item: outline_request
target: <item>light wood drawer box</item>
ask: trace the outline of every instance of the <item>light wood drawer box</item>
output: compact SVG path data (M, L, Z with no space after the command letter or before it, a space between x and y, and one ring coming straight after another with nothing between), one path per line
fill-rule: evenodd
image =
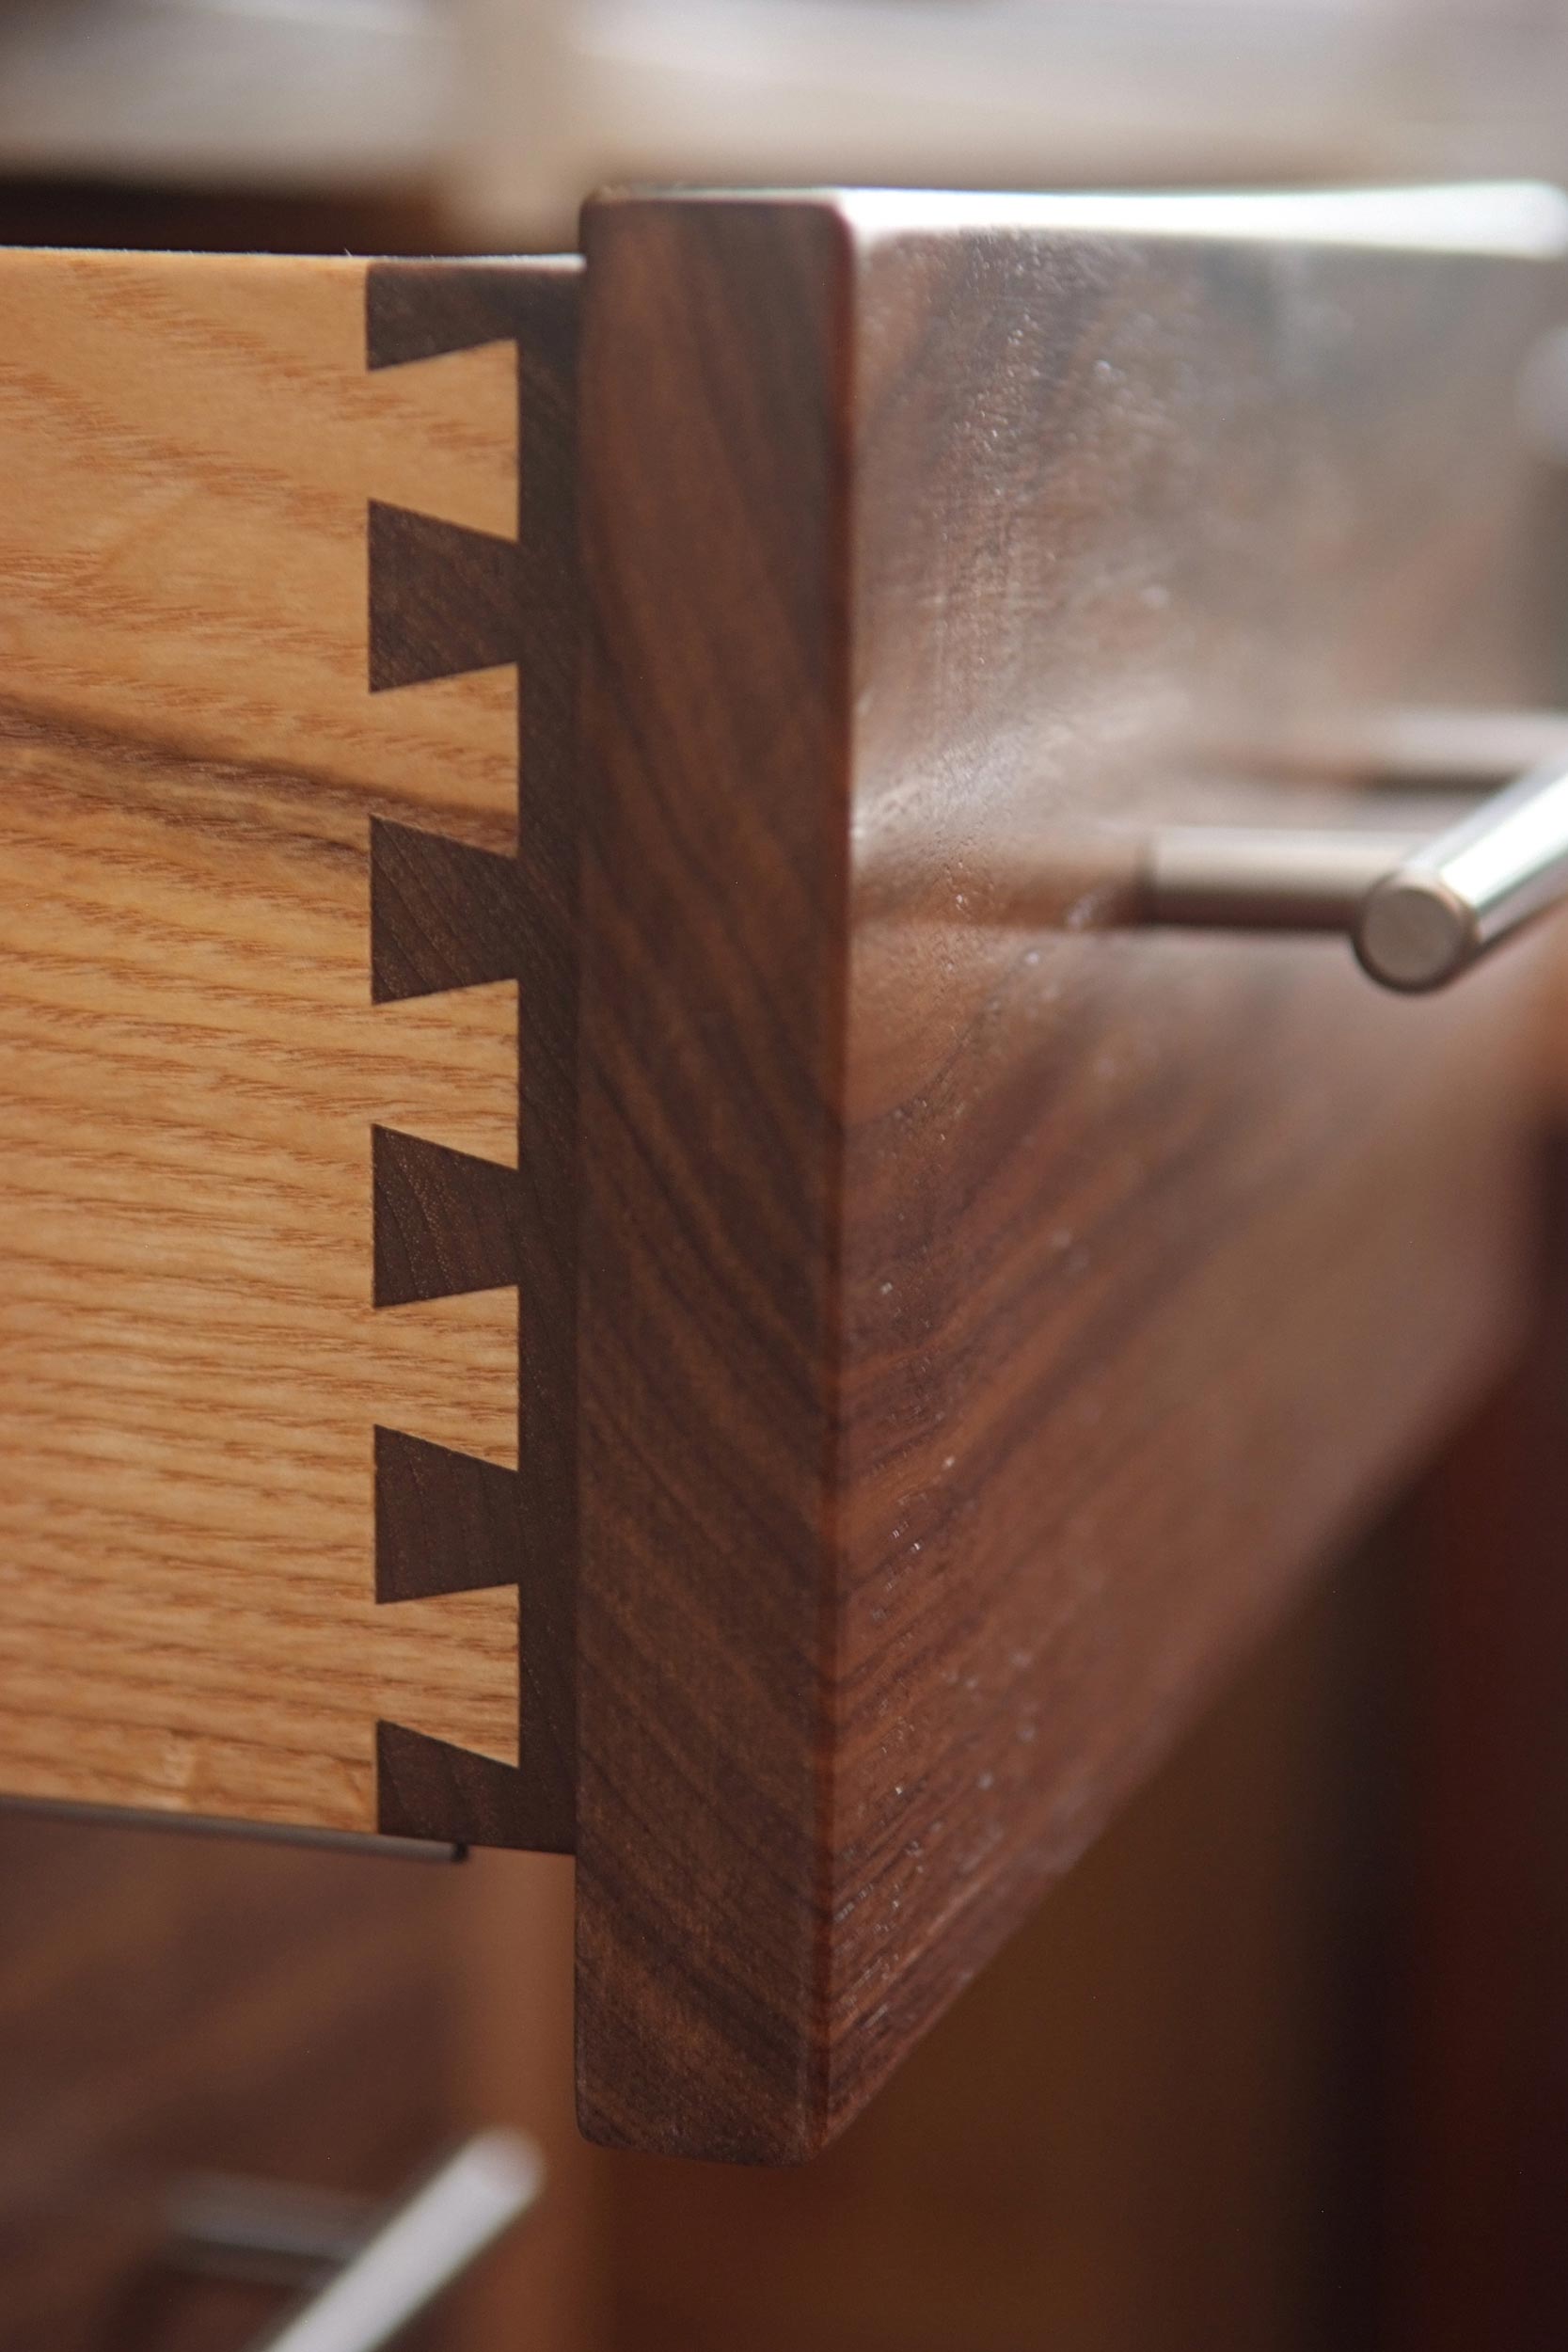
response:
M1390 712L1528 710L1559 700L1552 481L1517 429L1519 374L1563 310L1562 203L1528 191L1374 199L631 199L590 207L583 261L380 262L13 252L0 256L0 1788L18 1798L577 1851L582 2119L608 2140L728 2158L800 2156L843 2123L1167 1744L1305 1570L1421 1457L1516 1328L1542 935L1430 1001L1380 995L1331 943L1155 932L1132 921L1140 842L1166 821L1342 816Z

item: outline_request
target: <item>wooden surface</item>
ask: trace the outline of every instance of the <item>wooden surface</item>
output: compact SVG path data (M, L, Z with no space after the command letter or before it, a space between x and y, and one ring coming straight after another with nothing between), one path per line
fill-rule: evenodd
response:
M1387 1560L1369 1551L1340 1563L1223 1694L1154 1778L833 2148L811 2165L784 2171L611 2158L613 2341L627 2351L884 2352L1203 2352L1220 2344L1268 2352L1371 2352L1383 2193L1377 2042L1365 2011L1378 1964L1379 1898L1392 1888L1386 1817L1387 1663L1398 1644Z
M1568 1514L1568 1151L1560 1126L1541 1156L1536 1311L1528 1348L1416 1495L1404 1534L1415 1568L1400 1718L1407 1746L1407 1830L1390 1887L1398 1905L1393 2091L1388 2125L1390 2258L1386 2340L1393 2352L1453 2352L1479 2340L1511 2352L1552 2342L1568 2308L1568 2255L1560 2222L1568 2182L1568 2085L1562 2057L1568 2011L1568 1601L1562 1576L1563 1529ZM1560 1083L1561 1027L1552 1041Z
M1266 239L1245 208L1116 207L909 199L610 200L589 211L581 413L588 645L585 754L579 2086L585 2125L605 2140L737 2159L800 2157L849 2118L1154 1762L1315 1558L1403 1476L1497 1362L1518 1315L1528 1057L1540 951L1522 949L1438 1003L1380 997L1332 943L1142 936L1122 929L1139 830L1173 818L1337 815L1345 802L1277 782L1315 740L1391 704L1506 706L1551 692L1536 477L1515 440L1516 370L1562 301L1560 213L1531 206L1484 251L1398 250L1402 233L1285 200Z
M574 1512L584 1507L579 1987L582 2116L606 2140L736 2159L800 2156L841 2126L1148 1772L1315 1557L1411 1468L1496 1361L1515 1323L1537 951L1520 950L1439 1005L1380 1000L1331 946L1140 936L1124 928L1139 830L1168 818L1341 815L1343 797L1276 781L1386 705L1511 706L1550 691L1540 484L1513 437L1517 366L1561 304L1558 214L1523 200L1515 250L1404 252L1298 215L1299 242L1227 233L1227 215L992 209L823 199L609 202L591 215L581 453L591 659L585 711L586 901L575 909L574 267L6 254L0 263L0 442L14 487L0 520L0 1792L558 1848L574 1840ZM578 936L589 959L580 1128L574 1019ZM581 1296L585 1461L575 1463L575 1297Z
M570 2055L571 1889L569 1867L552 1856L475 1855L463 1867L390 1856L291 1851L262 1842L0 1816L0 2348L21 2352L239 2352L280 2316L287 2298L277 2286L201 2280L169 2259L168 2199L184 2177L213 2172L376 2199L400 2192L466 2133L507 2122L528 2132L544 2151L547 2185L542 2203L445 2296L409 2345L422 2352L511 2352L521 2338L561 2352L588 2352L598 2343L606 2266L601 2196L613 2163L581 2142L573 2119Z
M7 2090L0 2127L0 2346L18 2352L234 2352L279 2312L277 2293L204 2284L169 2267L166 2201L182 2174L219 2171L372 2196L391 2195L447 2141L462 2106L449 1936L451 1866L281 1851L245 1844L0 1818L0 2056Z
M413 264L12 252L0 257L0 453L11 487L0 523L0 949L7 974L0 1035L0 1791L287 1822L562 1845L570 1838L570 1350L556 1301L570 1285L571 988L563 840L572 618L570 395L575 264ZM443 950L467 906L451 843L515 874L521 934L502 970L456 970ZM506 1196L509 1252L458 1263L476 1199ZM433 639L431 603L479 574L508 583L501 601L448 600ZM523 1342L524 1448L519 1454L518 1275L539 1294ZM372 1214L372 1133L403 1188ZM537 982L519 1089L518 980ZM518 1577L529 1584L519 1696ZM373 943L370 842L381 831Z

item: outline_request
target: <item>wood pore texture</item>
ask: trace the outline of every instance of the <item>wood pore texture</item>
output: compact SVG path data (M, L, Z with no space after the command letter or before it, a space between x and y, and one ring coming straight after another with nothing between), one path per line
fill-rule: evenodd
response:
M570 1842L570 966L563 819L571 675L573 263L452 264L11 252L0 258L0 1792L289 1823L557 1846ZM504 955L471 914L476 888L511 924ZM519 1120L518 991L531 982L531 1020ZM536 1291L519 1395L518 1281Z
M1553 697L1538 477L1513 424L1519 365L1563 308L1560 233L1522 227L1447 251L1440 218L1347 239L1307 199L1271 239L1242 210L896 199L611 199L589 209L581 408L588 660L585 741L578 2094L587 2129L608 2141L753 2161L805 2155L844 2124L1145 1773L1311 1564L1398 1483L1498 1362L1520 1312L1527 1075L1543 950L1518 948L1439 1002L1380 995L1336 943L1128 930L1137 835L1156 820L1355 821L1357 777L1309 789L1314 743L1390 707L1512 706Z

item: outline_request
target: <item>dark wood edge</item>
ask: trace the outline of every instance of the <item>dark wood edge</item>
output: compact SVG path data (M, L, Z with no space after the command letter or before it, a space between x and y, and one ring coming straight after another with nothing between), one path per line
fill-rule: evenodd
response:
M847 335L850 247L831 202L610 199L589 207L582 393L586 664L584 745L581 1708L578 1947L579 2121L596 2140L733 2161L793 2161L813 2153L828 2130L824 1768L835 1695L824 1667L824 1616L832 1607L838 1184L847 888Z

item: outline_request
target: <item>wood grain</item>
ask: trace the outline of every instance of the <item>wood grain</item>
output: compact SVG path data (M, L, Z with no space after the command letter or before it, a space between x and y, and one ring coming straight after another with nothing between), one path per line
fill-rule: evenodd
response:
M1376 1965L1377 1895L1391 1880L1378 1741L1390 1736L1391 1578L1376 1554L1343 1563L1214 1702L1172 1756L831 2152L789 2172L609 2158L616 2212L615 2343L643 2352L1021 2352L1070 2344L1074 2352L1195 2352L1214 2343L1295 2352L1380 2342L1371 2314L1381 2197L1377 2052L1364 2011Z
M840 2128L1149 1769L1313 1562L1400 1480L1495 1365L1517 1324L1538 947L1421 1006L1378 996L1330 944L1136 934L1124 922L1141 831L1169 818L1344 816L1345 797L1273 784L1319 737L1393 705L1507 705L1548 696L1557 605L1542 597L1541 484L1513 430L1516 370L1564 300L1557 215L1468 242L1280 204L1267 237L1245 206L854 198L610 199L589 210L582 404L589 650L585 742L579 2093L586 2128L610 2142L751 2161L800 2157Z
M562 676L571 676L570 441L572 264L415 264L10 252L0 258L0 448L13 490L0 522L0 937L8 976L0 1020L0 1791L309 1824L465 1834L425 1814L406 1767L420 1740L482 1762L487 1830L563 1842L562 1663L542 1654L569 1629L570 1416L553 1387L569 1355L559 1333L528 1340L531 1421L518 1472L518 1267L558 1288L572 1262L562 1241L571 975L562 956ZM511 1476L531 1506L525 1565L538 1586L520 1697L517 1588L526 1549L475 1570L473 1498ZM499 866L520 922L540 903L541 936L479 966L453 959L453 921ZM474 1169L508 1206L508 1251L454 1267L473 1232L434 1234L419 1205L459 1199ZM443 1492L457 1515L419 1562L406 1526L376 1556L376 1427L393 1434L383 1529L409 1495L427 1522ZM477 547L511 601L449 611L432 638L431 591ZM386 1231L372 1232L372 1127L401 1189L403 1250L374 1304ZM531 999L531 1100L519 1170L517 988L544 961L550 981ZM377 1721L404 1768L377 1812ZM534 811L517 859L519 734ZM540 671L519 719L518 659L537 646ZM544 580L522 593L519 514ZM372 927L371 826L384 848Z
M1533 1325L1527 1349L1418 1489L1402 1529L1413 1569L1400 1717L1407 1743L1405 1842L1392 1887L1398 1931L1388 2151L1390 2258L1383 2329L1396 2352L1454 2352L1480 2332L1503 2352L1551 2341L1568 2296L1568 2256L1559 2220L1568 2182L1561 2058L1568 1936L1564 1766L1568 1759L1568 1608L1561 1569L1568 1486L1568 1137L1556 1126L1540 1155Z

